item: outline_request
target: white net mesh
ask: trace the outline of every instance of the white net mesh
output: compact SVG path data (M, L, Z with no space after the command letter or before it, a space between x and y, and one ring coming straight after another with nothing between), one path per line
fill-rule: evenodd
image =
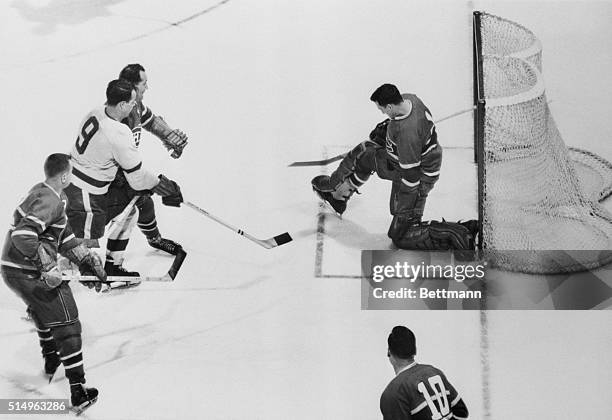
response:
M528 29L504 19L483 12L481 19L484 94L486 103L484 138L483 248L496 265L508 270L535 273L567 272L593 268L612 262L612 215L597 203L612 191L612 165L600 157L589 152L566 148L548 108L541 72L542 64L540 43ZM594 258L592 254L571 255L543 253L544 250L602 250ZM501 252L504 250L529 250L521 253Z

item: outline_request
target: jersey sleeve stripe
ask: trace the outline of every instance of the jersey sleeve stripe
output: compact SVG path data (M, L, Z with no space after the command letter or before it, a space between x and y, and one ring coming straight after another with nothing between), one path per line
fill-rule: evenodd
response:
M423 174L430 177L434 177L439 175L440 173L440 171L431 172L427 172L423 171Z
M135 166L135 167L128 169L124 169L122 168L124 172L128 174L136 171L140 169L141 169L142 165L142 161Z
M144 126L148 125L153 119L154 116L152 112L147 108L146 109L142 116L142 120L141 125Z
M417 167L421 165L421 161L418 161L418 162L407 164L405 164L399 163L400 167L404 169L408 169Z
M38 237L38 235L37 233L30 230L25 230L21 229L19 230L14 230L11 234L12 238L14 236L31 236Z
M9 261L3 259L3 260L0 261L0 265L21 269L32 271L37 271L37 268L32 265L20 264L19 264Z
M33 221L39 225L41 226L43 231L46 229L46 224L42 221L36 217L32 215L27 215L26 218Z
M436 147L437 147L437 143L429 147L426 151L421 154L421 156L425 156L427 154Z
M424 401L412 410L411 410L410 414L413 415L417 413L423 409L427 406L427 402L425 401Z
M420 180L419 180L415 182L409 182L403 178L401 179L404 184L409 187L415 187L419 185L420 184Z
M76 238L74 234L71 234L62 240L62 244L69 242L71 240Z
M367 180L368 179L364 180L358 177L356 173L354 173L353 176L362 184L364 184ZM350 182L350 179L349 180Z

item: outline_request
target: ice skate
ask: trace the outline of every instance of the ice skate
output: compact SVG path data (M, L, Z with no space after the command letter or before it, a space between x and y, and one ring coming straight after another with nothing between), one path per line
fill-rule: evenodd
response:
M339 186L335 188L330 186L330 177L326 175L320 175L312 179L311 183L314 191L326 205L328 205L340 218L347 208L347 203L352 194L357 191L356 187L352 186L348 180L346 180Z
M77 416L81 414L92 405L96 403L98 398L98 390L95 388L87 388L82 384L79 383L70 385L71 393L71 403L72 405L71 410L76 413Z
M151 238L146 238L150 246L156 249L158 249L168 253L172 255L177 255L183 247L181 245L171 240L164 238L160 235L155 236L157 237Z
M130 271L126 269L121 265L116 265L111 262L107 261L105 264L104 269L108 277L109 276L134 277L139 277L141 273L134 271Z
M141 273L134 271L130 271L126 269L121 265L116 265L111 262L107 261L104 267L105 271L109 277L107 284L109 286L102 292L109 292L113 290L129 288L136 287L140 285L141 283L139 279ZM120 281L112 281L111 277L134 277L134 280Z

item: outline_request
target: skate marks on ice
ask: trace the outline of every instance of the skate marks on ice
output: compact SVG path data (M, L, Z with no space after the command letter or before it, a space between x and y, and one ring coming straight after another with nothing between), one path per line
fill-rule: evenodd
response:
M110 364L120 362L130 358L134 358L134 363L143 364L147 357L162 350L165 346L172 346L179 342L183 342L226 327L246 321L270 310L283 303L284 299L276 299L258 308L219 321L201 328L196 328L181 334L168 335L163 332L172 331L171 327L167 328L163 327L164 324L171 325L181 318L181 314L176 312L174 307L170 308L164 315L149 323L136 325L129 327L111 331L98 335L86 335L84 345L93 348L102 349L107 347L112 355L102 360L89 363L87 369L89 373L103 367L107 369ZM122 334L130 338L121 338ZM106 354L103 350L99 353Z
M18 399L22 398L48 400L49 399L67 399L66 395L60 395L54 392L47 392L45 391L55 389L53 384L58 381L54 380L51 384L48 384L46 378L42 375L27 375L17 371L10 372L6 375L0 373L0 378L8 384L15 390L19 392L21 396L16 396L12 395L9 397ZM68 402L68 412L83 419L89 418L84 412L95 404L95 402L80 411L73 407ZM45 414L43 418L65 418L66 414ZM65 378L62 378L65 383L67 389L67 382ZM0 415L0 418L8 418L3 415ZM18 416L21 418L28 418L24 416Z
M21 18L28 22L36 24L32 30L35 35L42 36L48 36L55 33L59 26L71 26L76 27L83 24L105 18L109 19L116 18L140 21L141 25L148 23L147 30L134 34L122 34L121 39L91 47L82 47L76 51L67 53L63 52L47 58L36 59L32 61L8 60L12 64L6 67L17 68L36 66L41 64L58 62L64 60L87 55L144 39L174 28L180 28L183 24L209 14L232 0L222 0L211 4L207 7L194 12L188 11L202 6L199 2L191 2L181 5L183 10L188 13L186 17L176 17L169 20L156 17L160 15L166 17L171 9L165 8L159 13L153 13L149 16L144 16L141 9L131 10L131 6L125 0L112 0L104 2L95 1L83 2L64 0L52 0L48 4L37 7L32 6L29 2L15 0L9 5L18 12ZM128 12L124 12L109 10L113 6L127 8Z

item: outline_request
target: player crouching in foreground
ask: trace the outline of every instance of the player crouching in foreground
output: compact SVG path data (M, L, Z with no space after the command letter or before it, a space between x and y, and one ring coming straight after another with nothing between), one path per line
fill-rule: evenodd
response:
M476 220L457 223L442 221L423 222L422 217L427 197L439 177L442 158L442 147L438 144L435 126L430 111L415 94L401 94L395 85L385 84L375 90L370 99L389 119L378 124L370 134L370 138L352 149L344 158L331 176L319 175L311 181L315 192L340 215L346 210L348 200L369 178L375 171L380 178L393 181L389 207L393 218L388 235L397 247L403 249L441 250L452 249L474 249L478 225Z
M396 375L383 392L380 399L380 407L384 420L434 420L453 419L464 420L468 418L468 410L463 400L441 370L430 365L420 364L413 359L416 354L416 340L412 331L404 326L395 326L388 337L388 348L387 355Z
M84 388L85 376L83 364L81 333L81 324L78 317L78 310L68 282L64 282L57 264L58 252L80 267L89 269L102 281L107 280L100 257L80 243L75 237L67 223L65 209L66 197L63 190L71 181L71 171L70 156L63 154L52 154L46 160L44 167L46 180L35 185L17 207L13 215L13 223L5 239L0 270L6 284L26 303L36 325L45 363L44 370L51 380L60 364L64 365L66 376L70 384L72 406L78 412L97 401L98 391L94 388ZM95 288L99 290L100 282Z

